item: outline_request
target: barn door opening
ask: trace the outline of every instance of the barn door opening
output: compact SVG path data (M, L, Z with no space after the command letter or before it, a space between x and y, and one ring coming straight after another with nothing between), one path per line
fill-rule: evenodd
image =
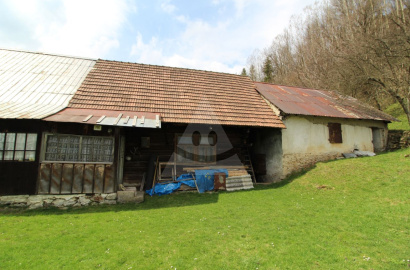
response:
M374 148L374 152L380 152L384 150L383 135L383 130L379 128L372 128L372 140Z

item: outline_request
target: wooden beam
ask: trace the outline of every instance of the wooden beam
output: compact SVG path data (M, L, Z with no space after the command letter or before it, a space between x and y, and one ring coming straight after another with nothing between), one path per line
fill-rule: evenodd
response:
M106 116L104 115L100 117L96 122L97 123L101 123L99 122L103 121Z
M121 113L120 113L115 120L113 124L113 125L117 125L121 118L123 114Z
M87 122L89 120L94 116L92 115L88 115L87 117L83 119L83 122Z

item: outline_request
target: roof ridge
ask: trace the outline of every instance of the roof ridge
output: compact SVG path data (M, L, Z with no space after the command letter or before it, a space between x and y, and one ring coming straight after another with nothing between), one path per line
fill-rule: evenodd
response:
M335 90L326 89L322 89L310 88L301 86L289 85L279 84L264 82L254 81L252 82L257 83L271 85L281 86L288 87L298 88L307 90L324 91L328 91L340 93L339 91Z
M54 56L70 58L80 59L87 60L96 61L99 59L93 58L85 57L68 55L52 53L39 52L26 50L19 49L15 49L5 48L0 47L0 50L18 52L22 52L26 53L39 54L43 55Z
M149 64L133 62L125 61L114 60L110 60L98 58L97 61L101 60L102 61L113 62L130 64L134 64L146 66L157 67L167 68L183 70L194 71L198 71L212 73L221 74L230 75L248 78L250 82L254 83L253 82L250 78L249 76L244 76L239 74L235 74L226 72L221 72L215 71L205 70L190 68L186 68L170 66L160 65Z

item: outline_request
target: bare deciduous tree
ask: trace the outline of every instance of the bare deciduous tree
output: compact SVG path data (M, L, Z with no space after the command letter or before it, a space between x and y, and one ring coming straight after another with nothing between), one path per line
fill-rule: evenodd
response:
M390 102L398 102L407 116L410 124L410 110L409 106L410 92L410 0L328 0L307 9L301 17L293 19L284 33L275 38L270 47L261 52L254 53L251 59L256 71L258 80L264 80L263 66L265 59L270 59L274 74L272 78L274 83L324 89L333 89L374 104L380 109Z

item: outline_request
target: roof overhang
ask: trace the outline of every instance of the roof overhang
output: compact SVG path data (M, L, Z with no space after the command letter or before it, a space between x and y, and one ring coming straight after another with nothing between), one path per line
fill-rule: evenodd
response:
M160 114L156 113L143 112L127 111L101 110L87 109L67 108L53 115L47 117L43 119L44 121L59 122L64 122L88 124L112 126L125 127L157 128L161 128L161 123Z

